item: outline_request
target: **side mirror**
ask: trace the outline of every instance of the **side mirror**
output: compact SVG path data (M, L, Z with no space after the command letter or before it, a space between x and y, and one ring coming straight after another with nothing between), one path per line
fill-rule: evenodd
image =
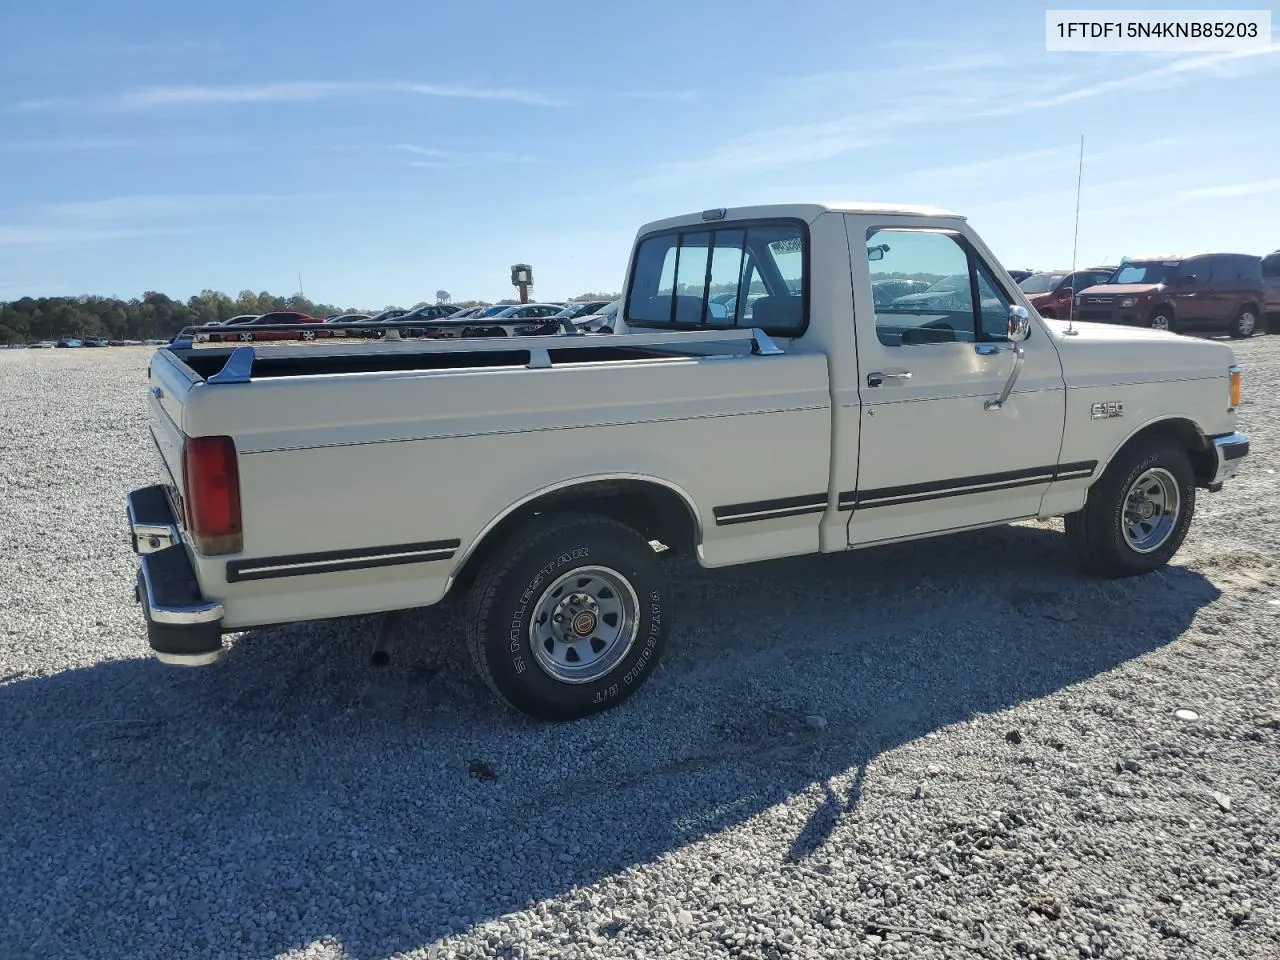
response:
M1062 297L1071 297L1074 295L1075 291L1073 287L1069 285L1059 288L1059 295Z
M888 244L881 244L867 247L868 260L873 262L882 260L885 254L890 249Z
M1028 311L1024 307L1017 305L1011 305L1008 310L1008 339L1013 342L1021 342L1028 338L1030 331L1030 319Z

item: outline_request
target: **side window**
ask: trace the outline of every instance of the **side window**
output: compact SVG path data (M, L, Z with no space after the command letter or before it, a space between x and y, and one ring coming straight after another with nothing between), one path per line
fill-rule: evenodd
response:
M807 328L807 237L802 224L780 221L658 235L642 239L636 254L626 311L627 322L644 325L709 326L757 326L774 335L797 336Z
M989 270L953 233L937 230L874 228L868 231L867 250L875 309L877 338L886 346L907 346L935 343L1006 339L1010 299L995 280Z
M676 258L679 235L664 235L649 238L642 242L636 254L635 279L629 298L627 316L629 320L637 322L660 323L670 322L675 281Z
M1210 280L1212 272L1210 268L1210 259L1206 257L1184 260L1179 266L1177 272L1177 281L1179 285L1190 283L1197 285L1203 285ZM1190 281L1189 277L1195 277L1195 281Z
M1262 276L1272 278L1280 277L1280 250L1278 252L1271 254L1262 259Z
M733 326L739 321L738 290L741 280L744 257L746 232L741 230L724 230L716 233L711 259L706 322L710 324Z
M983 340L999 340L1008 338L1010 300L994 279L987 266L974 256L972 261L975 268L979 301L980 330Z

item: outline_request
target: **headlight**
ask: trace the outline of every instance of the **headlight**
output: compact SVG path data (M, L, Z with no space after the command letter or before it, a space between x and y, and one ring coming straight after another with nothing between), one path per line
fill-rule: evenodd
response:
M1131 308L1136 304L1136 299L1132 297L1121 298L1119 302L1119 307L1123 309Z

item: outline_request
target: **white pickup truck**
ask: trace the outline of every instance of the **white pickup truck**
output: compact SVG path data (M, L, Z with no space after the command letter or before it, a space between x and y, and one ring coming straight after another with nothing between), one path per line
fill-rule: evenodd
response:
M579 718L622 702L654 672L671 629L665 557L684 552L708 568L816 552L833 552L1040 517L1065 516L1066 535L1087 570L1111 577L1148 572L1168 562L1187 534L1198 489L1218 491L1248 452L1248 439L1235 431L1241 377L1229 346L1169 333L1041 319L963 217L937 209L869 204L797 204L703 211L643 226L631 255L617 331L609 337L577 333L359 341L356 337L254 345L199 343L200 328L185 331L150 361L150 427L168 477L128 496L129 523L140 560L137 589L154 654L169 664L211 664L226 653L222 635L272 624L428 607L454 591L469 591L466 637L478 670L496 693L518 709L549 720Z

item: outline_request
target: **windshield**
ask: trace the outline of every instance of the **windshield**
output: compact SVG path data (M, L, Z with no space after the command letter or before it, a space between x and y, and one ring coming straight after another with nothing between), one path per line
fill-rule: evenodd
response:
M1065 274L1035 274L1022 280L1019 285L1023 292L1029 294L1045 293L1055 289L1064 278Z
M1177 261L1145 262L1132 262L1119 267L1107 282L1111 284L1161 284L1166 283L1171 279L1179 265Z
M481 311L477 316L484 317L494 317L503 314L512 309L511 305L496 304Z

